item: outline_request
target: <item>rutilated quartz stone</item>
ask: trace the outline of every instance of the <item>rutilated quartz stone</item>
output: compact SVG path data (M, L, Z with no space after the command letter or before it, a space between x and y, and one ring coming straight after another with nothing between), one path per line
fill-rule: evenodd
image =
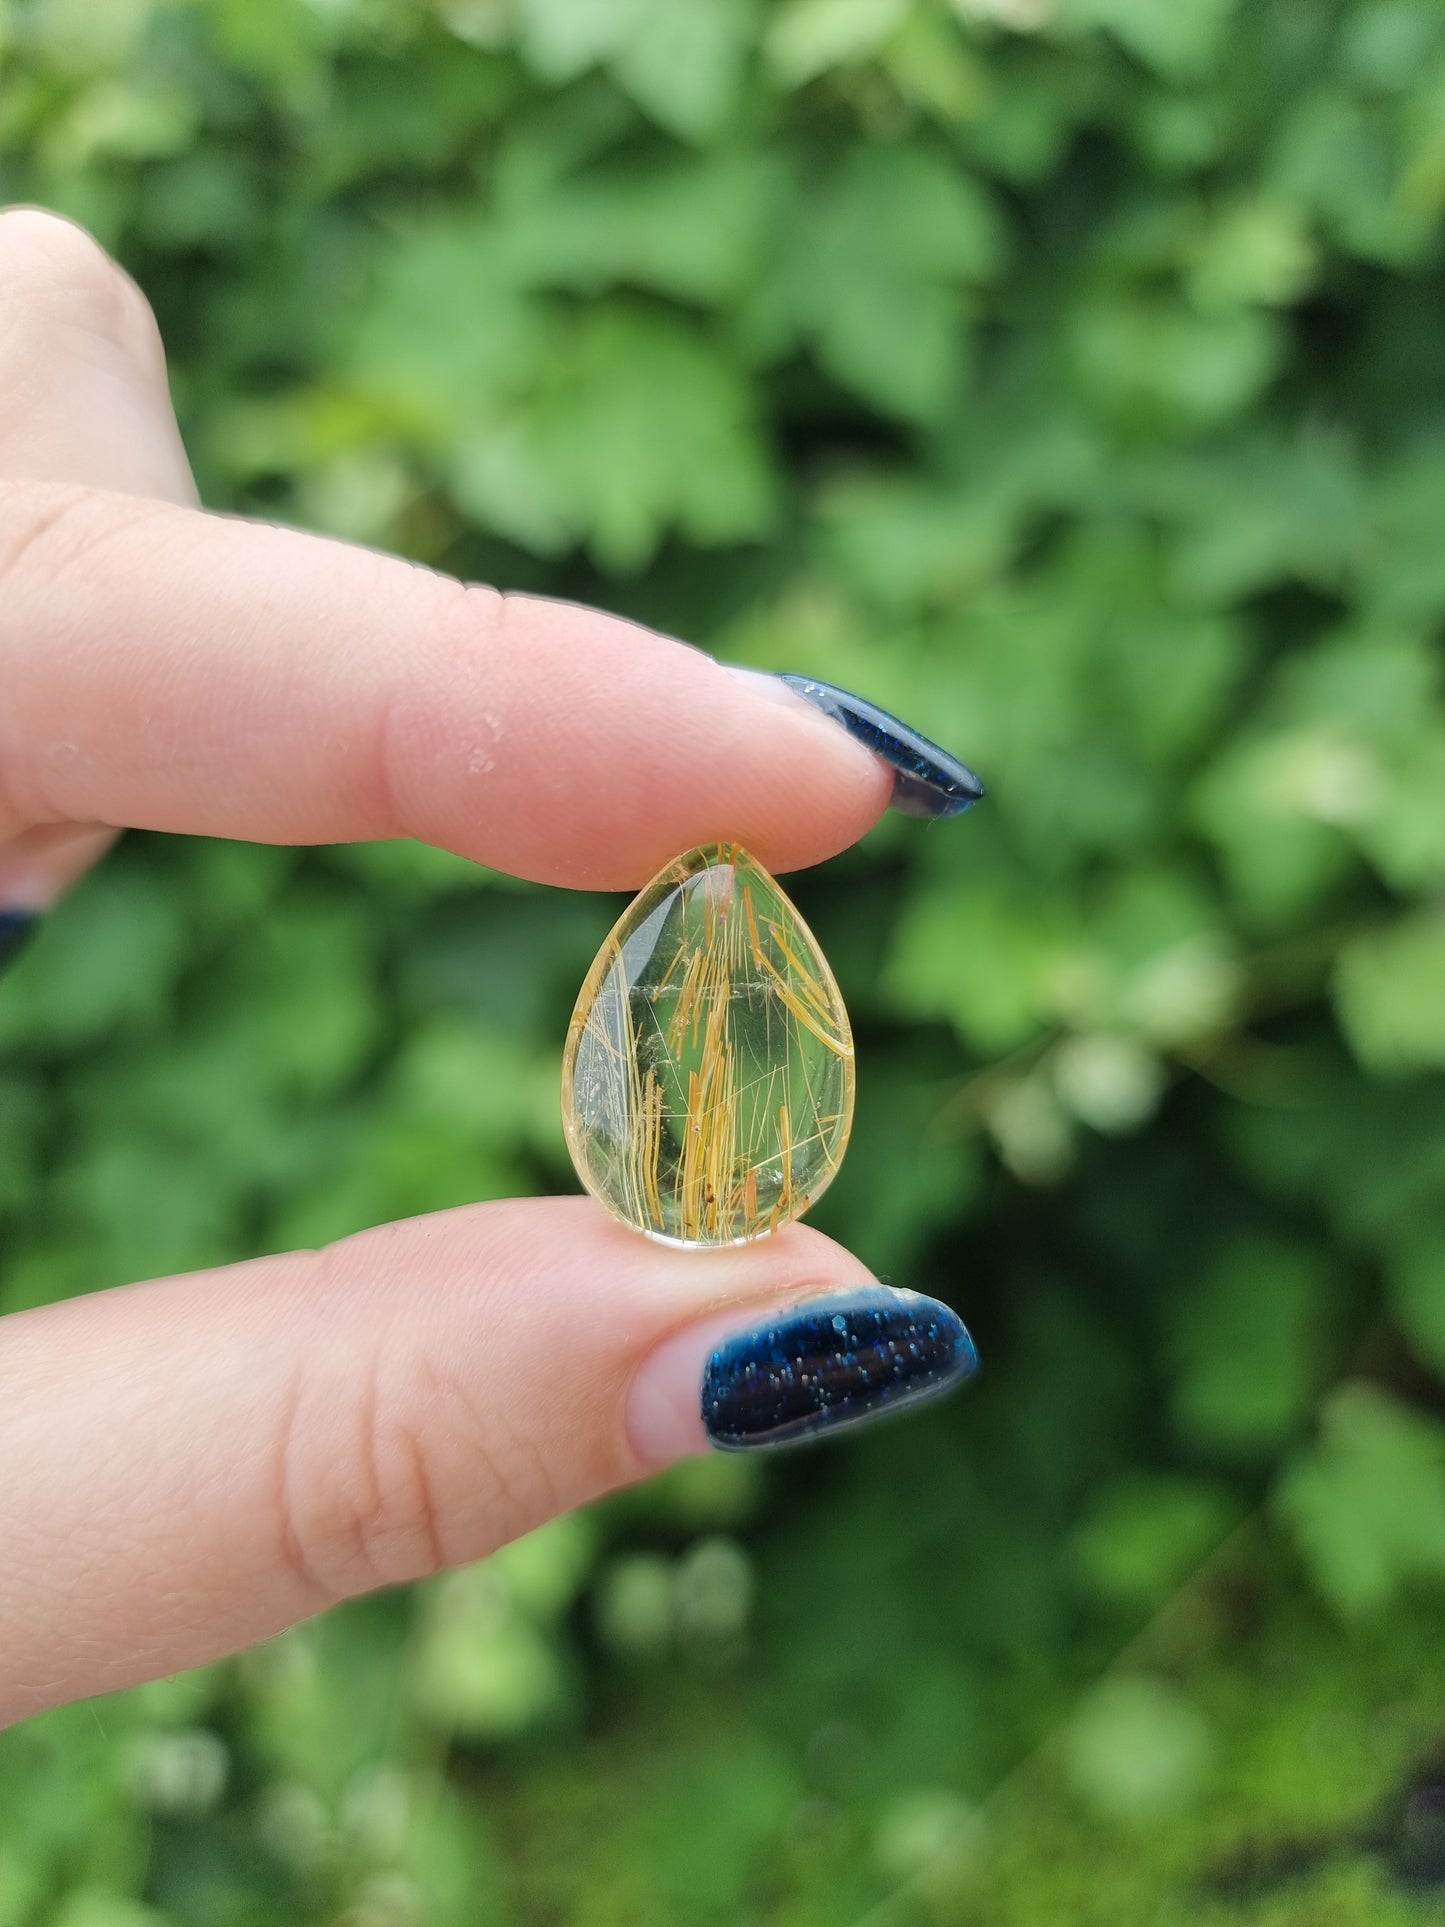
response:
M824 1190L838 1169L852 1122L855 1057L849 1022L835 979L814 938L777 882L737 844L723 843L696 848L672 862L642 891L608 936L582 987L569 1029L563 1064L562 1121L581 1182L615 1215L649 1236L687 1246L732 1245L757 1237L800 1215Z

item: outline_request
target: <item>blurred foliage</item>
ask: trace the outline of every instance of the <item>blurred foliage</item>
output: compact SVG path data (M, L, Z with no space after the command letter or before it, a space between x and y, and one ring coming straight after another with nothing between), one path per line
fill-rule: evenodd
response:
M0 1744L0 1921L22 1927L473 1926L1177 1921L1386 1927L1440 1917L1439 1799L1411 1794L1386 1848L1376 1818L1441 1739L1438 1614L1445 1569L1445 356L1445 14L1430 0L782 0L0 0L0 198L46 201L90 223L150 292L170 344L179 408L207 500L386 546L455 572L611 605L738 660L826 675L916 717L986 772L991 800L960 829L892 822L796 891L838 970L860 1034L860 1115L846 1172L817 1216L883 1274L949 1297L974 1324L987 1368L975 1395L865 1442L768 1466L702 1462L432 1586L340 1612L232 1665L40 1720ZM567 1183L554 1084L569 1003L616 905L520 889L413 848L288 852L134 839L55 919L0 995L0 1270L6 1307L297 1242L468 1199ZM1076 1696L1248 1510L1264 1536L1184 1665L1124 1667L1078 1708ZM1061 1720L1058 1752L1020 1808L978 1803Z
M1067 1722L979 1809L956 1817L932 1855L914 1862L869 1927L918 1927L941 1918L962 1927L1024 1927L1054 1919L1094 1927L1148 1921L1216 1927L1413 1927L1440 1919L1439 1889L1445 1874L1445 1754L1440 1745L1439 1706L1445 1682L1437 1606L1417 1601L1349 1632L1282 1584L1275 1556L1253 1534L1242 1534L1204 1570L1105 1679L1087 1692Z

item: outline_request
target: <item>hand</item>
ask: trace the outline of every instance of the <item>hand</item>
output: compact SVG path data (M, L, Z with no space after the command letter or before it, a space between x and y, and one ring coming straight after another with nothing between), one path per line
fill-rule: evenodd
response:
M842 730L793 700L773 701L699 652L591 611L460 584L383 555L201 512L168 400L162 349L144 297L81 231L39 211L11 210L0 226L0 913L43 908L124 826L289 844L414 836L522 877L581 888L636 887L677 851L726 834L783 871L827 857L861 835L889 801L889 773ZM349 1596L478 1557L554 1514L707 1444L697 1394L722 1335L762 1325L800 1355L820 1339L806 1301L837 1292L886 1344L929 1334L931 1383L961 1371L966 1340L943 1308L880 1290L845 1251L798 1225L737 1251L677 1253L627 1232L585 1198L476 1206L366 1232L334 1247L116 1290L0 1320L0 1720L213 1659Z

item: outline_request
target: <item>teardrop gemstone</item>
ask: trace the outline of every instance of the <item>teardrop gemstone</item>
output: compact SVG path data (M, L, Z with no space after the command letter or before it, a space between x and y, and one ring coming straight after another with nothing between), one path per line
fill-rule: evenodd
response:
M815 940L779 884L739 845L724 842L695 849L673 861L641 892L610 933L584 982L570 1025L563 1063L563 1122L571 1155L583 1185L617 1217L648 1235L686 1246L731 1245L757 1237L800 1215L826 1189L841 1161L852 1121L855 1058L850 1025L836 982Z

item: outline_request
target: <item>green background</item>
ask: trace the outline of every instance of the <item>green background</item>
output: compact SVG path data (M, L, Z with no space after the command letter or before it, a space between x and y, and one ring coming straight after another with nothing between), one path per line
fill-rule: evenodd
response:
M45 1718L0 1739L0 1920L7 1927L549 1927L1250 1924L1391 1927L1442 1919L1445 1884L1445 730L1440 629L1445 609L1445 12L1405 0L954 0L0 0L0 198L49 202L88 223L145 285L169 340L178 407L206 500L389 547L454 572L605 604L740 661L825 675L916 717L985 773L990 801L960 825L889 822L795 890L842 982L860 1039L859 1118L846 1168L815 1216L888 1278L943 1295L971 1321L986 1363L976 1389L909 1424L782 1462L702 1461L461 1573L339 1612L232 1664ZM571 1183L556 1115L556 1069L570 1001L618 905L517 887L409 846L294 853L134 837L60 912L0 991L0 1287L6 1307L341 1234L393 1215Z

